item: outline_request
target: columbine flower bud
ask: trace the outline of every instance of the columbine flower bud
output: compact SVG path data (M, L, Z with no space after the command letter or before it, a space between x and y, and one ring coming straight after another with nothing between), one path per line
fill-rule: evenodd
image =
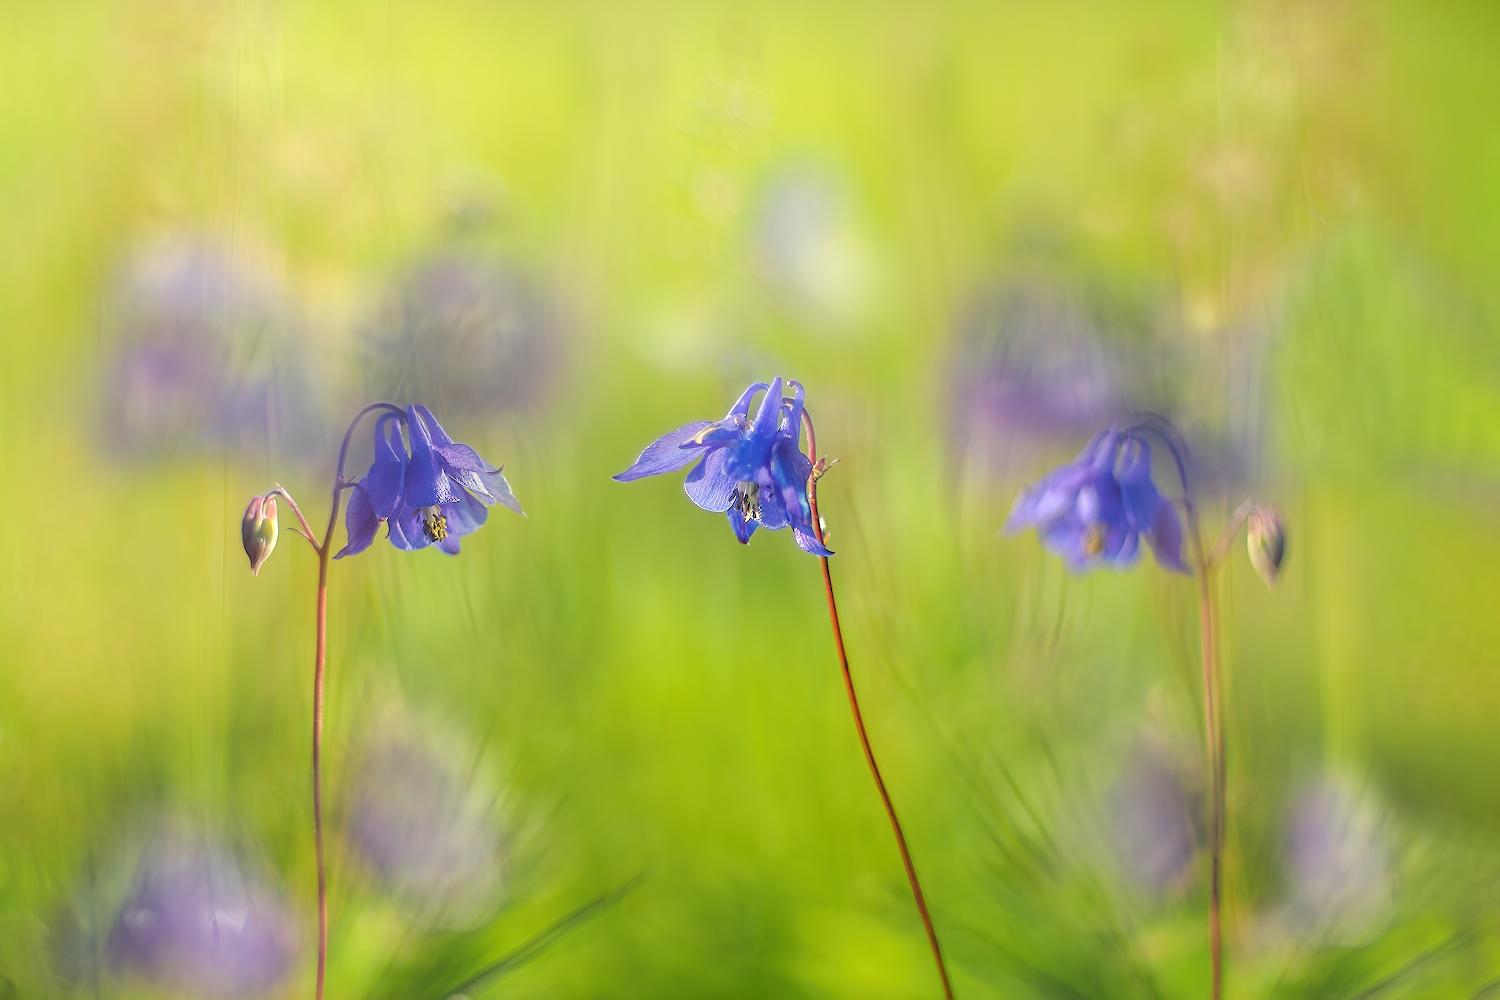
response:
M1267 507L1257 507L1248 515L1247 528L1247 544L1250 561L1257 572L1270 588L1276 585L1285 552L1285 532L1279 517L1274 509Z
M258 570L274 550L278 534L276 503L274 497L255 496L248 504L242 523L242 541L253 574L258 576Z

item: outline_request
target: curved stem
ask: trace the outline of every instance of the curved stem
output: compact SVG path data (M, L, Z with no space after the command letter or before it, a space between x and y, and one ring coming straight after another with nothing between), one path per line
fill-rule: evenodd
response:
M939 973L945 998L952 1000L953 991L936 933L901 825L877 764L861 713L843 639L830 571L829 559L823 555L820 560L833 633L848 698L863 751L893 829L908 879ZM815 463L807 485L812 528L820 544L824 544L824 532L817 505L816 484L825 467L817 459L815 428L811 417L804 407L802 417L808 445L808 452Z
M348 486L343 476L348 447L354 430L365 415L376 410L393 411L404 419L405 411L391 403L377 402L362 409L349 424L343 437L333 482L329 520L321 544L313 543L319 555L319 570L316 604L316 626L313 701L312 764L314 823L318 902L318 935L316 1000L323 999L326 973L328 929L326 864L323 833L321 763L325 669L326 662L327 582L332 538L337 522L343 490ZM293 503L293 508L306 530L306 522Z
M305 517L293 498L280 484L276 484L271 490L262 495L268 499L274 496L280 496L286 500L301 526L301 530L299 532L312 547L315 553L321 553L320 548Z
M1136 415L1143 420L1126 431L1150 431L1166 445L1174 461L1183 490L1183 506L1196 579L1200 622L1200 644L1205 704L1205 729L1210 779L1210 814L1209 835L1210 861L1210 911L1209 918L1212 1000L1220 1000L1222 989L1222 944L1221 919L1222 873L1226 823L1226 787L1225 746L1222 707L1215 692L1221 689L1212 573L1251 508L1248 500L1237 509L1212 552L1205 550L1186 468L1188 452L1186 441L1172 423L1158 413L1146 411Z

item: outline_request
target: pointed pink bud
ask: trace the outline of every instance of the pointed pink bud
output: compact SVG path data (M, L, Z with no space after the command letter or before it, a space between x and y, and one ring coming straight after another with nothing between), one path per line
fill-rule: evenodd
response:
M1248 515L1247 532L1247 547L1252 565L1269 587L1274 588L1279 578L1285 551L1285 532L1277 512L1271 507L1257 507Z
M253 574L258 575L259 569L273 551L277 540L278 530L276 502L274 497L255 496L248 504L242 523L242 541Z

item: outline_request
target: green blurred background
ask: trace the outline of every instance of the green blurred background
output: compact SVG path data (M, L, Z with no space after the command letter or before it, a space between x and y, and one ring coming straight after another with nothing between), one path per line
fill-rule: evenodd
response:
M246 498L280 480L321 526L338 434L368 398L427 401L452 433L504 467L529 517L498 510L456 559L377 546L332 570L327 735L333 997L936 997L931 959L844 702L816 564L782 531L738 547L722 519L693 508L673 476L623 487L608 480L658 433L723 411L747 382L779 373L805 382L823 450L840 459L821 490L851 658L875 741L963 997L1199 997L1208 984L1200 692L1193 584L1154 565L1073 577L1031 537L996 537L1017 490L1128 404L1168 411L1198 443L1208 531L1249 491L1281 507L1291 540L1285 581L1268 593L1236 545L1222 579L1229 757L1228 996L1475 998L1500 987L1500 678L1494 674L1500 631L1500 12L1483 3L644 4L137 2L0 4L0 397L9 513L0 529L0 998L311 992L314 891L308 756L315 559L287 528L263 578L250 577L235 535ZM178 857L265 933L272 958L150 959L124 944L141 892L171 893L161 856ZM1018 381L1064 400L1051 422L975 404L976 392ZM599 898L565 933L478 983L473 977Z

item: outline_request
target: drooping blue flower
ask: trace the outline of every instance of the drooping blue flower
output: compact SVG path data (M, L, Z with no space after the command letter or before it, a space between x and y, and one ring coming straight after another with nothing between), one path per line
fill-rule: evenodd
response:
M813 555L832 555L813 531L807 485L814 464L800 449L799 438L806 390L798 382L788 381L794 395L783 397L783 380L777 376L769 385L760 381L749 386L721 421L695 421L663 436L647 447L630 468L611 478L624 483L681 469L698 460L683 484L690 499L706 510L726 514L737 539L746 544L758 526L773 531L791 526L798 546ZM755 394L765 391L753 422L747 417Z
M376 422L374 436L374 460L367 473L353 486L346 516L348 543L334 558L360 553L372 544L379 522L386 522L388 538L396 548L412 551L432 545L451 555L460 552L460 538L477 530L487 520L487 508L498 503L523 513L500 469L489 464L470 447L456 442L447 434L426 406L409 406L404 415L387 411Z
M1075 460L1057 469L1018 496L1004 530L1011 534L1033 526L1044 544L1078 573L1103 564L1125 569L1139 557L1141 540L1144 536L1160 565L1178 572L1189 572L1182 560L1182 526L1173 502L1161 496L1151 478L1151 451L1147 442L1136 433L1107 430L1096 435Z

